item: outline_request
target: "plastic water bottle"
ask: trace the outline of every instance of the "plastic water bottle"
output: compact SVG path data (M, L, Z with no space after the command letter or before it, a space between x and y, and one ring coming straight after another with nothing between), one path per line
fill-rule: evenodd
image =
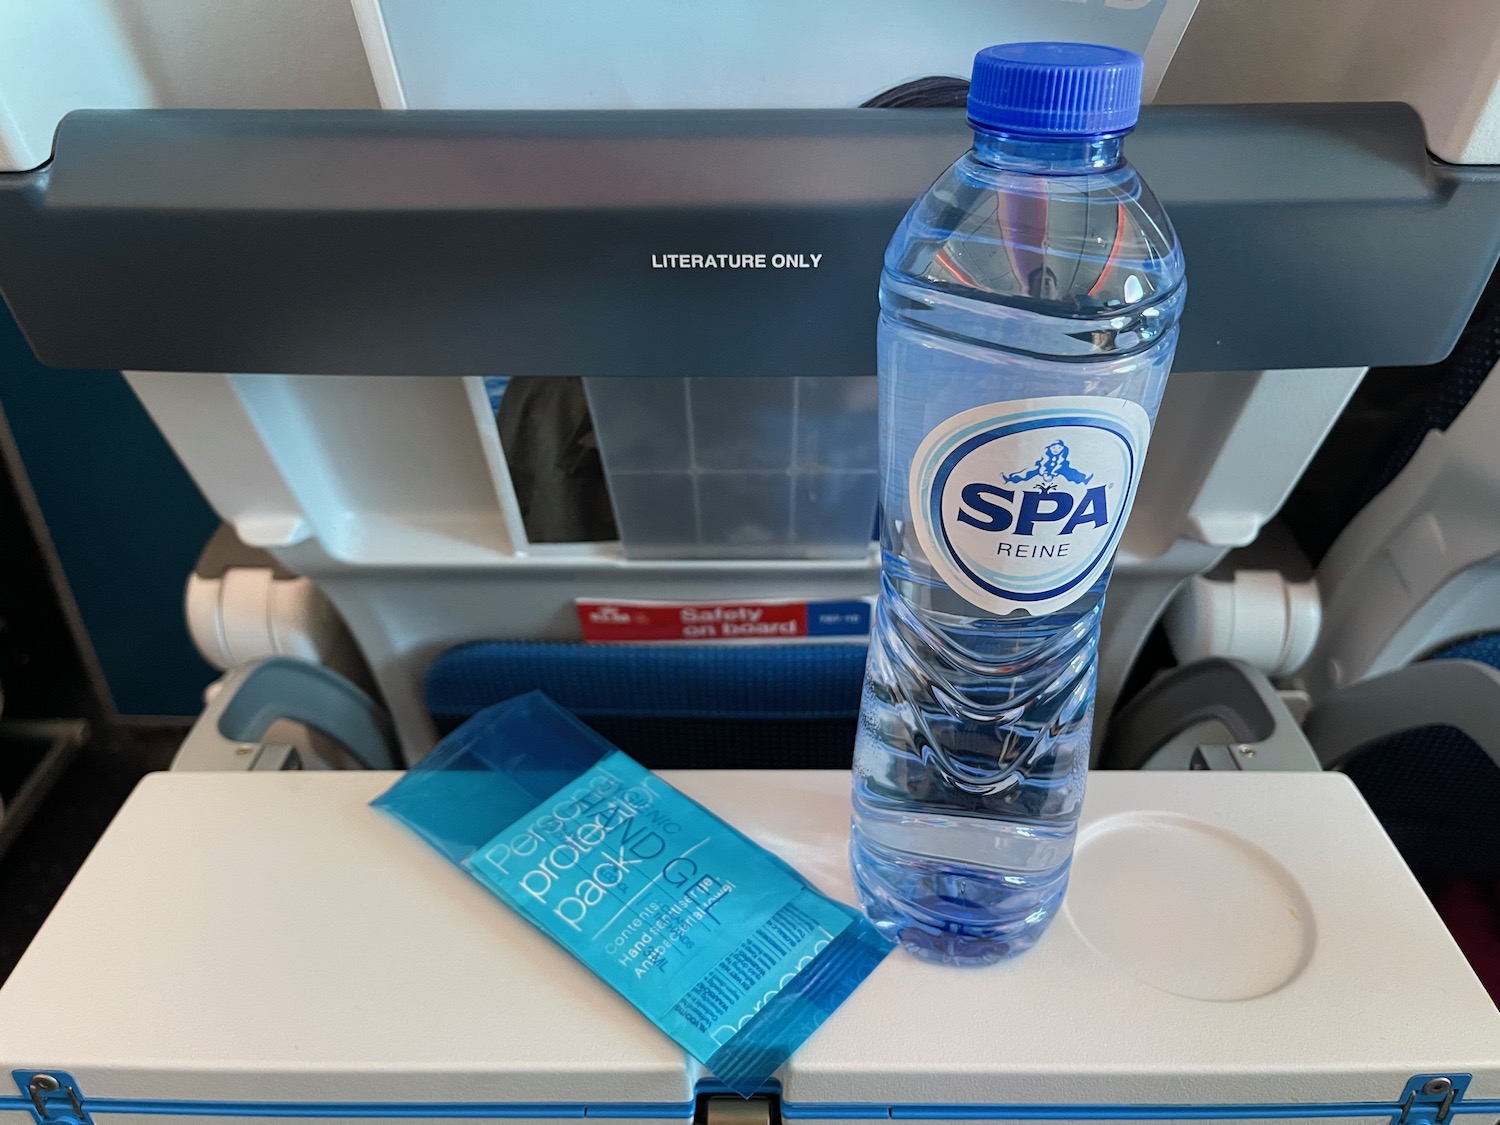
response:
M1122 156L1122 140L1138 118L1143 62L1131 52L1083 44L1029 43L987 48L976 57L968 104L976 142L910 209L887 249L882 280L879 349L883 572L855 754L853 871L866 911L878 927L922 956L957 963L986 963L1031 946L1055 914L1065 890L1089 757L1099 624L1105 589L1172 359L1185 291L1182 255L1163 209Z

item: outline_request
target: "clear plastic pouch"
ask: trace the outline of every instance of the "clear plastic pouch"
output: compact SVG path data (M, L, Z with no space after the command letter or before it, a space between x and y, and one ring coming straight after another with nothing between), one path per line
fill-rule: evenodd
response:
M483 711L459 728L372 804L392 814L564 947L733 1090L747 1096L761 1088L776 1069L868 975L892 947L858 911L818 892L790 866L643 767L537 691Z

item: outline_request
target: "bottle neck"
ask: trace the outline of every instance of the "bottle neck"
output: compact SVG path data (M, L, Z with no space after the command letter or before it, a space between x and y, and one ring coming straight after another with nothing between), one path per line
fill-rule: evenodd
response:
M1044 137L994 133L976 130L973 151L974 159L983 164L1012 171L1054 175L1085 174L1110 170L1123 164L1123 134L1088 137Z

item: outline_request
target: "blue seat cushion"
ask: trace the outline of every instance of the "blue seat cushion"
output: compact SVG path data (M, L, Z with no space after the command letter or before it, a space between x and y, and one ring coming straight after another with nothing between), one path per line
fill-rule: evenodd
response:
M1489 878L1500 876L1500 769L1477 744L1454 728L1439 725L1414 729L1372 745L1345 767L1413 871L1425 881L1454 876ZM1489 634L1454 643L1434 654L1432 659L1467 659L1500 668L1500 634Z
M601 645L497 640L460 646L440 656L429 670L425 684L427 706L441 732L451 730L482 708L531 690L543 691L651 768L847 768L850 763L865 663L865 647L851 644L759 645Z

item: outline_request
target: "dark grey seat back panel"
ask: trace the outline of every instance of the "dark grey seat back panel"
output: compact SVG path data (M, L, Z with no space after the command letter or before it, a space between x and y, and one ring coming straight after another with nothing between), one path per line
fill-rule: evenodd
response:
M962 112L946 110L605 112L84 111L63 120L50 166L0 177L0 287L39 356L53 366L253 372L476 375L836 375L873 373L877 281L884 244L907 207L969 142ZM1427 363L1447 354L1500 250L1500 173L1440 165L1428 158L1416 114L1399 105L1159 108L1148 109L1126 150L1170 209L1188 257L1191 290L1177 365L1186 370ZM766 255L764 268L662 268L673 254Z

